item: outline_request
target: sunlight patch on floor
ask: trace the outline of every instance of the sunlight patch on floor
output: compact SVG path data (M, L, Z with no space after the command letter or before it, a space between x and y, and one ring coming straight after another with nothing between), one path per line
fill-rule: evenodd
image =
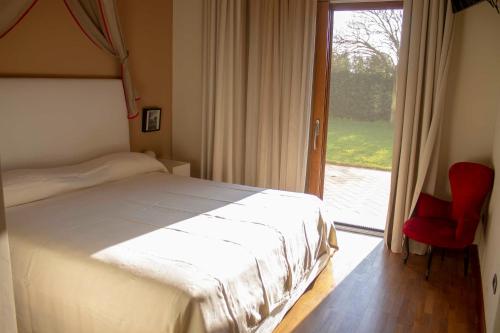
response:
M339 250L333 256L328 265L318 277L311 287L298 301L287 314L282 324L277 327L274 333L281 333L293 331L333 290L337 286L381 243L383 242L383 238L365 235L342 231L337 231L337 237L339 246Z
M335 285L337 285L359 265L383 240L382 238L378 237L358 234L349 232L337 231L339 247L339 251L333 256L331 265L332 275Z

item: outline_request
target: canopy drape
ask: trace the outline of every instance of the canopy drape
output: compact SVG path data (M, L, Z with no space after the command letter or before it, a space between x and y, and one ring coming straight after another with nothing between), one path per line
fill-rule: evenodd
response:
M97 46L112 55L118 58L121 64L121 75L123 84L129 119L135 118L138 114L136 104L137 98L133 87L128 60L128 52L125 45L118 16L115 0L63 0L70 13L78 25L88 38ZM0 0L0 39L16 26L35 4L38 0Z
M17 0L13 1L5 0L0 0L0 38L4 37L7 33L15 27L36 3L38 0Z
M203 77L202 176L208 179L304 192L307 161L309 125L312 91L317 0L296 1L288 0L204 0Z
M137 98L133 87L128 58L128 52L124 41L119 19L115 0L63 0L66 6L74 19L86 36L96 45L105 51L119 59L121 66L121 72L128 112L129 119L135 118L138 114L136 103Z
M395 252L402 252L402 228L405 221L411 215L421 191L434 192L437 173L440 137L452 43L454 19L449 0L404 0L402 35L397 77L397 85L391 189L385 237L388 247ZM411 246L417 252L421 252L421 248Z

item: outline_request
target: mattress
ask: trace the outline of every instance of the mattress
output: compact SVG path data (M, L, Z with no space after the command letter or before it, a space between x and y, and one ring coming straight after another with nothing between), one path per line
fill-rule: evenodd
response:
M227 184L176 176L161 172L150 172L61 194L45 199L8 208L6 212L11 248L19 332L84 333L103 332L270 332L300 295L326 264L336 245L335 230L324 214L321 201L310 195Z

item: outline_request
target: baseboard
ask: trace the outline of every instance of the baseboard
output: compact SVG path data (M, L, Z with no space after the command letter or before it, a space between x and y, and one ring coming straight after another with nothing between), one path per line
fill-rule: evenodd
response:
M484 297L483 293L481 272L478 248L477 244L472 244L472 272L477 280L476 286L477 284L477 293L480 297L479 298L479 305L477 308L477 313L479 320L479 333L486 333L486 325L484 305Z

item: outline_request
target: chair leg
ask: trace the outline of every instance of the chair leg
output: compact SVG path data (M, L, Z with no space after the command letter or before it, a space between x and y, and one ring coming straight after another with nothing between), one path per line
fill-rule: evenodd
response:
M409 238L406 236L405 235L403 239L404 247L404 254L403 258L404 260L404 264L406 264L408 260L409 256Z
M428 262L427 263L426 280L428 280L429 279L431 267L433 251L432 246L429 246Z
M470 251L470 247L468 245L464 250L464 276L467 276L468 272L469 264Z

